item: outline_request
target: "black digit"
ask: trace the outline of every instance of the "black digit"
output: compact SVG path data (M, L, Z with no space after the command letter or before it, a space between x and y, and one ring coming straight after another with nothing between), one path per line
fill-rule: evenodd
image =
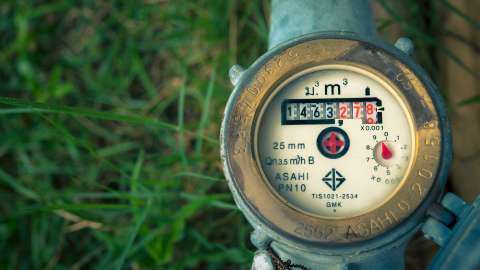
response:
M300 115L304 117L306 117L307 113L306 112L306 106L304 107L303 108L301 111Z
M313 113L315 118L316 118L320 117L320 113L319 109L315 104L315 108L314 113Z
M327 118L333 118L333 108L331 107L327 107L326 112L327 110Z

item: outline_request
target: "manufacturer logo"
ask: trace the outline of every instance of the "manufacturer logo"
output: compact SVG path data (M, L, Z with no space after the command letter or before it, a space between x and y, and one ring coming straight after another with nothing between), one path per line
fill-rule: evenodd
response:
M336 191L343 183L346 179L339 171L334 168L332 168L324 177L322 180L323 180L326 185L330 187L333 191Z

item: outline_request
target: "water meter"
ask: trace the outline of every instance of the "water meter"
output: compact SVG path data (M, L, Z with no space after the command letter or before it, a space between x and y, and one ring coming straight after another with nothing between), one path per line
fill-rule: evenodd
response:
M263 102L256 108L258 115L254 121L252 143L253 157L266 184L284 204L306 215L336 221L351 218L376 210L394 196L413 169L422 170L421 174L433 178L439 161L440 131L438 127L438 116L430 107L428 122L420 125L414 119L426 117L417 115L408 99L418 100L420 93L408 97L383 74L378 72L369 65L332 58L330 54L324 62L307 66L281 80ZM392 221L413 203L404 198L399 200L402 208L395 207L389 209L398 213L387 215ZM410 184L420 197L431 185L427 179ZM435 145L423 145L416 140L429 140L427 136L436 137ZM414 153L428 154L430 161L427 165L424 159L415 159ZM337 40L322 40L336 47ZM420 133L425 127L429 131ZM355 45L351 42L346 49ZM324 48L322 43L315 44ZM426 110L418 112L423 114Z
M445 182L451 155L449 130L444 107L435 87L425 73L408 56L412 47L409 39L401 39L395 47L385 44L375 34L368 4L364 1L273 1L270 49L246 70L234 65L230 73L235 89L228 102L222 127L221 142L225 173L236 203L255 229L251 240L261 250L256 269L272 269L268 265L282 269L346 269L354 265L358 269L403 269L403 253L407 242L429 215L451 225L456 216L438 203ZM324 17L314 17L320 10Z

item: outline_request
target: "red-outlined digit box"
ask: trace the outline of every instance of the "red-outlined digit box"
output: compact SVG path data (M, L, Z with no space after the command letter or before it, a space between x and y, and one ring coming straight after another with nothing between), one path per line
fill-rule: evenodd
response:
M378 122L377 115L377 110L376 103L374 102L365 102L365 108L364 106L365 116L365 123L368 124L375 124Z
M351 103L349 102L340 102L338 106L339 110L338 112L339 116L339 119L351 119L352 117L352 110Z
M363 119L364 111L363 113L364 105L363 107L363 102L353 102L352 105L352 119Z

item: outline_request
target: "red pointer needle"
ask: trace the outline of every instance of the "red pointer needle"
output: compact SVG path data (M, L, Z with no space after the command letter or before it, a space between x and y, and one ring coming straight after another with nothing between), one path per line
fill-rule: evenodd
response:
M381 154L383 159L387 160L391 158L393 154L392 153L392 152L385 143L382 143L382 152Z

